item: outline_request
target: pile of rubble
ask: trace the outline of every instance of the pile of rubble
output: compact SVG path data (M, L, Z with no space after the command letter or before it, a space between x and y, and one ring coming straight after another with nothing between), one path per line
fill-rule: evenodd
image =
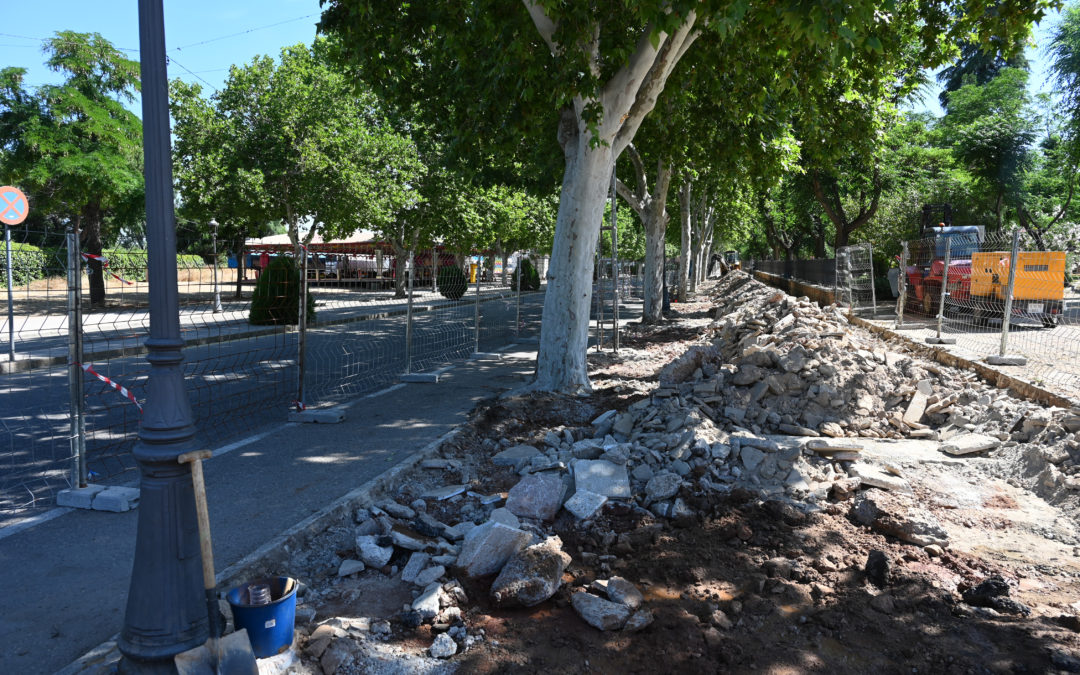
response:
M407 627L429 626L436 637L428 653L445 659L485 639L466 625L462 609L470 601L463 582L482 585L492 606L532 607L562 593L584 621L601 630L639 631L654 620L640 589L615 574L615 551L632 552L635 537L651 537L666 523L693 523L702 516L695 506L710 496L748 490L787 518L798 519L823 509L848 511L855 521L941 556L949 541L945 530L913 497L901 464L872 451L885 443L955 457L1014 456L1032 482L1052 487L1059 501L1075 500L1080 484L1080 414L1028 404L957 370L928 362L851 326L840 311L788 296L736 272L728 275L714 291L719 307L704 340L662 370L657 388L622 411L608 410L585 424L548 429L541 439L485 439L486 458L461 458L448 443L442 457L425 461L429 487L406 489L397 500L385 500L357 513L351 556L334 558L341 579L372 568L413 585L413 597L397 618ZM572 561L556 532L586 532L602 553L581 551L581 561ZM314 635L336 634L333 627L312 633L308 656L321 659L324 672L334 675L339 657ZM597 524L613 509L640 522L637 532L619 535ZM566 573L572 562L594 570L590 574ZM389 634L384 622L370 627L369 634Z

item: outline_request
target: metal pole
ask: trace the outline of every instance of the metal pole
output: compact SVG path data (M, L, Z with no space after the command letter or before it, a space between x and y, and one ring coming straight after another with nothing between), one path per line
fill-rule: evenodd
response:
M477 260L475 281L476 287L476 294L474 308L474 323L475 327L474 334L474 353L477 354L480 352L479 346L480 342L480 282L481 270L479 261L481 256L477 255Z
M304 386L306 359L306 329L307 317L306 313L307 285L307 267L308 251L301 245L300 293L298 317L298 381L297 400L299 409L304 410Z
M11 235L10 226L5 226L6 275L7 298L8 314L8 331L9 335L8 340L8 351L9 361L15 361L14 334L13 291L12 253L11 252Z
M945 242L944 266L940 292L939 313L937 317L937 339L940 340L941 338L946 300L948 293L948 288L949 268L951 261L951 237L946 237Z
M211 219L209 223L212 234L213 264L213 275L214 297L213 313L221 313L223 310L220 298L218 260L216 244L217 233L219 225L215 219Z
M87 487L87 472L85 450L85 432L83 388L84 382L80 365L82 361L81 311L81 259L77 232L69 231L67 235L68 258L67 263L68 289L68 331L69 363L68 370L70 405L71 450L73 459L72 472L72 484L77 487Z
M618 353L619 345L619 270L618 247L617 206L616 175L613 167L611 193L611 229L613 277L613 351Z
M604 335L604 314L602 284L602 239L603 227L599 234L595 259L594 275L595 277L595 286L593 295L594 305L596 308L596 326L597 336L596 349L598 352L602 350Z
M867 244L869 258L870 276L870 282L872 305L872 317L876 317L877 312L876 307L876 288L873 264L873 253L872 244Z
M124 657L119 666L120 673L161 673L174 668L172 657L207 641L208 619L202 583L198 536L190 465L177 462L180 454L198 449L194 436L196 431L181 369L183 344L179 325L175 226L173 203L165 40L161 0L139 0L139 18L146 219L148 258L150 336L146 343L150 370L146 385L147 397L133 454L142 475L134 558L124 621L117 645Z
M438 293L437 277L439 265L438 264L438 255L437 246L433 245L432 252L432 289L433 293Z
M414 278L413 274L414 262L413 252L410 250L409 260L408 281L407 313L406 332L406 361L405 374L411 374L413 334L413 294Z
M519 252L515 270L516 282L516 300L515 337L520 339L521 325L521 289L522 267L522 254Z
M1018 259L1020 236L1020 230L1014 230L1013 235L1010 257L1010 262L1008 282L1006 292L999 352L999 356L1005 356L1007 352L1008 336L1010 328L1016 272L1016 264Z
M908 251L908 242L903 240L899 272L898 283L900 290L899 302L897 312L896 327L903 326L904 313L906 302L906 297L907 275L906 271L909 252Z

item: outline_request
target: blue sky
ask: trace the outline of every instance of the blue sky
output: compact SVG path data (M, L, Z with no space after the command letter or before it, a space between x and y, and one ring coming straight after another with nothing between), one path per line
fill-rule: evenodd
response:
M227 77L229 65L246 63L259 54L277 55L282 46L313 41L320 10L318 0L266 0L258 2L239 0L177 0L164 2L166 40L170 61L169 76L200 82L209 93L210 87L220 87ZM40 41L60 30L100 33L118 47L129 49L131 57L137 59L138 39L137 1L131 0L96 2L92 0L32 0L19 3L7 2L0 15L0 66L22 66L28 69L26 83L31 86L59 82L59 77L44 67ZM1059 18L1055 12L1035 29L1027 54L1032 66L1031 87L1033 92L1047 90L1045 53L1049 31ZM938 88L935 82L927 91L922 103L911 106L916 110L928 110L939 116L943 113L937 103ZM138 114L138 104L131 107Z
M189 81L199 81L206 89L221 86L227 77L229 65L247 63L256 55L265 54L276 56L283 45L312 42L320 12L318 0L267 0L256 2L232 0L165 0L164 5L166 44L170 58L169 75ZM40 40L62 30L99 33L117 47L127 49L131 58L138 60L138 13L136 0L25 0L21 2L4 2L0 15L0 67L21 66L28 70L26 83L31 86L59 82L60 77L44 66Z

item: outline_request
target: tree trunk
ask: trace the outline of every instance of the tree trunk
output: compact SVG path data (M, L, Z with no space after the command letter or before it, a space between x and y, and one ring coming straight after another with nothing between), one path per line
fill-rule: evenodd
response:
M101 236L102 215L100 207L95 203L84 207L81 220L82 230L82 252L99 256L104 255ZM105 303L106 292L104 277L104 266L101 260L91 259L86 260L89 273L89 279L90 301L91 307L103 307Z
M646 212L645 227L646 243L644 277L643 323L652 324L661 322L663 318L663 264L666 228L668 219L666 208L666 202L671 174L670 165L659 161L654 197Z
M502 261L501 280L501 286L508 286L508 271L507 273L509 259L510 257L509 252L504 249L501 240L496 242L496 250L498 257L500 257Z
M246 272L246 257L244 253L244 246L245 240L241 236L236 243L234 243L233 249L236 253L237 259L236 288L235 299L242 300L242 288L243 282Z
M687 302L688 296L689 267L691 252L691 214L690 210L691 184L685 180L679 191L681 235L680 246L680 258L678 271L677 296L680 302Z
M587 129L578 127L575 120L573 137L564 143L566 163L552 252L547 274L548 286L545 298L534 388L543 391L558 391L567 393L586 392L592 389L588 377L586 359L592 287L591 280L595 251L608 193L614 158L610 146L589 147L591 135Z
M826 258L826 234L824 222L818 214L811 214L811 218L814 225L814 256L817 260Z

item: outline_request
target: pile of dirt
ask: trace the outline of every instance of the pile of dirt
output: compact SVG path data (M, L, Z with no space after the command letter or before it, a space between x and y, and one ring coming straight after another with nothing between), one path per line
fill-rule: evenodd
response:
M317 535L291 561L305 583L298 612L300 660L290 672L347 675L362 672L870 672L1080 672L1078 535L1072 518L1022 488L1030 482L1055 483L1046 493L1068 506L1078 457L1071 413L1015 399L961 371L935 365L848 324L841 312L791 298L735 272L679 310L689 319L635 331L619 354L589 357L599 388L591 397L525 396L504 399L479 408L466 428L403 481L396 493Z

